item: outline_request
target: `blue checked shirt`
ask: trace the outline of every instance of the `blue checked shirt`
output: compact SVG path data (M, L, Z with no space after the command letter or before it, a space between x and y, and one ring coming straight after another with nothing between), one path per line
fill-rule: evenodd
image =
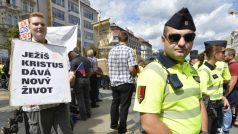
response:
M129 67L136 65L135 55L134 54L133 49L125 45L119 44L118 45L111 49L109 53L108 61L109 71L109 75L112 87L118 86L122 84L129 83L133 83L135 82L134 77L130 74L129 69Z

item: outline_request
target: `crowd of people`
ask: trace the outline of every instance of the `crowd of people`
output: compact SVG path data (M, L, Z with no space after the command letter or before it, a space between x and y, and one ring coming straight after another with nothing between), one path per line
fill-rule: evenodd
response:
M196 28L192 17L187 8L183 8L172 16L165 24L163 34L161 38L164 48L164 52L159 54L158 59L146 66L138 77L137 84L136 97L134 106L134 110L140 112L141 122L142 127L145 133L154 134L163 133L170 134L168 133L203 134L228 134L232 125L237 125L237 107L238 101L237 88L238 66L235 56L236 53L234 49L226 48L227 41L223 40L216 40L204 41L205 50L198 55L198 50L192 50L194 40L196 36L195 32ZM190 52L190 61L186 62L185 58ZM153 75L153 80L149 80L147 79Z
M196 28L192 16L187 8L183 8L176 13L165 23L163 33L161 40L164 47L164 52L158 54L157 58L152 60L148 65L144 66L142 60L137 61L133 49L127 46L128 42L128 36L127 32L120 32L118 36L119 43L109 51L108 63L110 83L112 94L112 101L110 111L110 115L111 122L109 128L116 130L120 134L128 134L133 133L127 130L127 119L129 110L131 103L133 92L136 91L134 103L134 111L140 112L140 123L144 133L153 134L165 133L186 134L213 134L222 133L227 134L233 123L238 126L238 115L236 118L238 99L238 86L237 82L238 76L238 63L235 58L236 54L235 50L230 48L226 48L227 42L224 40L218 40L204 41L205 50L200 55L197 50L192 50L195 37ZM75 77L75 83L71 86L72 90L72 101L70 104L64 103L24 106L23 110L25 114L25 124L27 133L34 134L49 134L53 131L59 134L73 134L73 129L72 116L70 116L70 111L80 115L75 118L84 121L91 117L91 108L96 108L100 106L96 103L102 101L99 96L100 78L104 75L97 63L96 52L89 48L86 57L82 56L78 51L70 51L68 54L70 65L69 78ZM29 27L32 34L32 41L44 44L48 44L45 38L47 31L44 17L40 12L35 12L30 15L29 22ZM190 62L186 61L185 58L190 52Z

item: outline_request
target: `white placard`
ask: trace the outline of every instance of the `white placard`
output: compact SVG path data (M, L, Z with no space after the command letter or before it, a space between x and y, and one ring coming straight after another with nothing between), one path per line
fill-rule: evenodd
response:
M20 40L26 40L30 41L31 39L31 33L29 27L29 23L28 19L26 19L18 22L19 30L19 36Z
M13 106L36 105L59 103L70 102L71 100L69 80L68 76L67 53L66 47L61 46L49 45L44 45L39 43L29 42L17 40L12 40L12 55L11 59L12 63L10 71L11 76L10 79L10 94L11 92L10 101L10 105Z

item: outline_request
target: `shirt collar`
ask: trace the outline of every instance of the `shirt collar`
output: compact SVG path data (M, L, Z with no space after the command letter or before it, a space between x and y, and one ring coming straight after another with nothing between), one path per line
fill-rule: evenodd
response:
M46 40L45 38L45 43L42 44L48 44L47 38ZM33 38L32 38L32 42L38 42Z
M206 65L210 70L214 70L216 67L216 65L214 65L214 66L210 64L207 62L205 62L204 65Z
M176 63L177 65L177 62L168 57L161 53L159 53L158 58L158 59L162 65L166 67L167 68L169 68L175 65Z

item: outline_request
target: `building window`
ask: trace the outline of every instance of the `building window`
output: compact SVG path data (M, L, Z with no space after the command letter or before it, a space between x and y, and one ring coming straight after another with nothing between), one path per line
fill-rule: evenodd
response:
M92 40L93 40L93 33L92 33L85 31L84 30L85 38L85 39Z
M64 12L60 10L53 7L52 10L53 17L63 21L65 20L65 16Z
M87 42L84 42L84 46L85 48L89 48L91 43Z
M13 25L17 25L18 23L18 21L17 16L13 16Z
M84 13L84 17L89 18L87 19L93 20L93 13L87 10L84 10L83 15Z
M115 40L118 40L118 36L113 36L114 41Z
M11 4L15 6L16 6L16 0L11 0Z
M79 17L73 16L74 15L69 15L69 23L76 24L80 24L80 20Z
M88 29L93 30L93 26L92 26L91 22L89 22L85 20L84 21L84 27Z
M63 24L55 22L53 22L53 26L63 26Z
M52 2L60 6L64 7L65 5L65 4L64 0L52 0Z
M79 4L75 2L71 1L69 1L68 4L68 10L76 13L79 13Z
M26 2L23 2L23 11L27 12L28 11L28 7Z
M34 12L34 4L32 3L31 2L29 6L31 7L29 7L30 11L30 12Z
M11 15L8 15L7 18L7 24L12 25L12 20Z

